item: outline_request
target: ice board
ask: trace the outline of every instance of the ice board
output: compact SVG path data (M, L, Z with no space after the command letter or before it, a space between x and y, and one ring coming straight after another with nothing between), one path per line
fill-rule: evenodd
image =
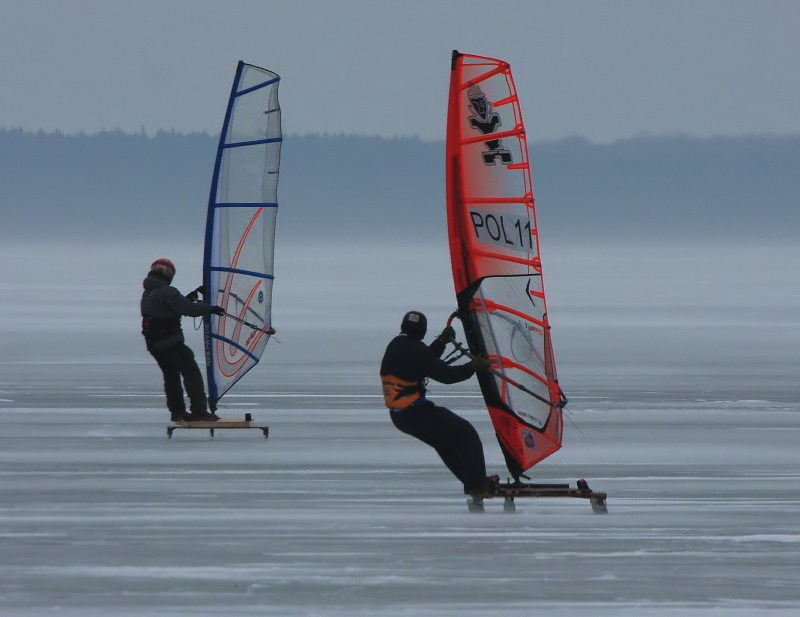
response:
M588 499L594 513L608 513L606 502L607 493L592 491L585 480L579 480L576 487L572 487L568 484L549 484L514 482L500 483L493 490L477 494L477 496L486 499L498 497L504 498L504 510L512 512L516 510L514 500L515 498L524 497L538 498L549 497L564 497Z
M265 438L268 438L270 428L266 425L256 423L252 418L251 414L247 413L243 418L221 418L215 421L191 421L187 422L183 421L174 422L167 426L167 432L168 438L172 438L172 433L177 429L208 429L213 439L216 429L257 429L261 430Z

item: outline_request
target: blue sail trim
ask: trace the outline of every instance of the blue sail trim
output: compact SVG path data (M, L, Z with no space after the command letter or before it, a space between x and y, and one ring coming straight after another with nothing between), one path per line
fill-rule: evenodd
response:
M241 274L250 276L269 280L274 279L274 275L252 271L218 266L210 266L209 271L229 272L230 273Z
M236 70L227 105L222 127L214 165L207 217L204 247L203 272L203 284L206 289L210 289L210 259L213 236L213 219L215 210L213 206L217 193L220 171L224 150L224 140L228 132L239 82L245 65L244 61L238 61ZM219 398L219 389L210 368L214 358L212 339L214 335L212 331L211 314L203 317L204 343L207 367L207 382L209 405L212 412L216 407L216 403Z
M262 145L264 144L281 142L283 141L282 137L280 138L270 138L259 140L255 140L243 142L236 142L225 144L224 143L223 148L230 148L243 147L255 145Z
M268 86L279 81L280 81L280 77L277 77L262 83L252 86L246 89L235 93L235 96L240 96L254 91Z
M218 202L214 204L214 208L233 207L231 208L240 207L258 207L277 208L279 204L272 202L274 203L254 202Z
M249 357L257 362L259 361L259 358L254 355L248 350L234 341L228 338L215 333L211 334L211 338L215 339L220 340L234 347Z

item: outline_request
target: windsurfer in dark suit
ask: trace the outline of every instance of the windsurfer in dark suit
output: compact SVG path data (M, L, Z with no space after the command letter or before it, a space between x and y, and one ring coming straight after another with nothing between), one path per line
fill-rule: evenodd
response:
M385 404L389 408L392 422L399 430L420 440L434 448L446 466L463 484L464 492L468 494L489 490L497 480L496 475L487 479L483 447L478 433L469 422L447 409L436 405L425 397L427 378L447 384L461 382L471 377L475 371L489 369L490 363L485 357L476 356L468 363L455 366L448 365L440 358L448 342L455 340L455 331L449 325L429 346L422 342L427 330L427 320L424 314L412 310L403 317L400 334L388 344L380 369Z
M142 330L148 350L157 362L163 374L167 405L172 421L217 420L217 416L207 411L207 402L202 375L190 348L185 345L180 316L203 316L211 314L223 315L225 310L197 300L199 289L185 296L170 284L175 274L175 266L169 259L161 258L152 263L148 276L143 281L144 291L141 300ZM181 379L190 403L191 415L187 414Z

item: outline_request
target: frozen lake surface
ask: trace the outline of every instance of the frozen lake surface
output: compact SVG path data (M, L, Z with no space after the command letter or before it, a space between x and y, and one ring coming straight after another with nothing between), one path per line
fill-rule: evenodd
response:
M608 491L608 515L593 514L587 501L567 499L517 500L517 514L504 513L501 500L490 501L484 514L468 514L458 485L428 448L399 433L390 423L373 386L352 386L330 395L291 386L230 397L226 415L249 412L272 429L267 441L258 430L178 431L166 438L166 414L149 363L102 367L132 385L127 389L78 386L59 399L43 385L56 373L89 375L94 365L27 366L35 378L29 390L6 388L0 419L0 615L58 615L493 616L533 615L796 615L800 609L800 465L800 415L792 403L763 400L671 400L654 393L626 401L578 395L566 430L566 447L537 468L536 481L571 482L584 476L595 490ZM501 456L473 383L435 388L434 398L473 421L483 437L490 471L502 471Z
M595 515L586 500L517 500L518 513L509 515L495 499L482 515L468 513L457 483L429 449L393 428L379 398L378 362L406 309L424 310L433 329L443 326L454 305L446 246L412 252L391 246L360 247L316 247L317 253L279 248L274 318L279 335L263 360L223 402L226 416L250 412L272 430L267 441L259 431L178 431L168 440L159 371L144 349L139 331L138 302L146 265L166 251L160 247L0 247L3 308L0 336L0 616L196 616L355 617L520 617L531 615L613 617L797 616L800 612L800 402L797 379L800 362L800 256L795 247L580 247L558 246L546 252L548 292L561 382L570 400L564 448L537 467L534 481L575 483L580 477L608 495L608 515ZM454 386L431 385L432 398L473 421L482 436L490 472L502 473L502 459L474 380ZM170 254L178 264L177 286L185 291L199 284L200 246ZM199 359L201 338L187 318L183 325Z

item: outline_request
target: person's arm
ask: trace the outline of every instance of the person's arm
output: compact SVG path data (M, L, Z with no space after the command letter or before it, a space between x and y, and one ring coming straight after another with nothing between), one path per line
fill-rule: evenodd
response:
M204 288L202 284L195 289L191 292L187 293L185 297L191 301L195 302L199 301L199 295L204 295Z
M441 357L445 350L447 344L455 340L455 332L453 328L448 325L444 329L431 343L428 348L437 358Z
M437 358L440 358L444 352L447 344L438 338L435 338L428 346L429 351Z
M437 356L432 348L435 342L424 348L425 354L420 360L420 364L423 369L425 376L441 383L448 384L457 383L465 380L469 378L476 372L470 363L453 366L447 364Z
M204 316L212 313L212 306L204 302L194 302L185 297L175 287L170 287L168 293L165 293L165 302L169 308L177 314L194 317Z

